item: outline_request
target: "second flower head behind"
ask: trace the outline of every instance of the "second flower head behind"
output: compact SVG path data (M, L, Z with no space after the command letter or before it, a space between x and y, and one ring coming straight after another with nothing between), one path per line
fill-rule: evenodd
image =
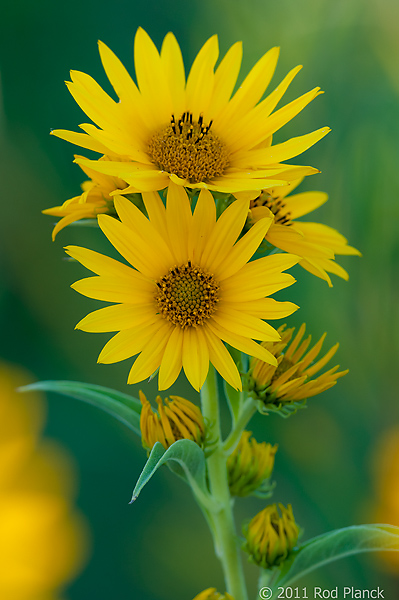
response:
M94 124L81 124L84 134L56 129L53 134L79 146L108 156L110 160L94 161L78 159L79 163L90 167L104 174L118 177L127 182L126 194L132 190L149 191L164 189L171 181L182 186L229 193L262 189L284 184L301 176L317 173L317 169L287 164L283 162L299 155L329 132L327 127L273 146L272 135L291 120L321 92L318 86L275 112L276 107L301 67L293 68L284 79L266 98L262 98L274 74L279 54L278 48L272 48L258 61L233 96L241 64L242 43L235 43L215 69L219 53L217 36L211 37L200 50L186 79L181 51L173 34L166 34L160 53L146 32L139 27L135 38L134 57L137 86L119 60L105 44L99 43L101 59L108 78L118 97L117 103L88 75L72 70L68 88L76 101Z
M115 197L115 207L120 221L108 215L98 215L99 225L111 243L126 260L128 265L84 248L68 246L67 253L98 275L76 282L72 288L91 298L117 303L91 313L78 324L77 328L91 332L119 332L104 346L98 362L113 363L138 355L129 374L128 383L136 383L153 375L159 368L159 389L167 389L174 383L182 368L193 387L198 390L203 386L211 362L227 382L236 389L242 389L241 378L235 363L223 342L267 363L277 365L276 359L271 352L254 341L278 341L281 335L263 319L281 319L295 311L297 306L290 302L278 302L266 296L293 284L293 277L282 272L297 263L298 257L288 254L269 256L249 262L265 235L273 219L262 219L238 240L248 215L248 200L236 200L217 219L214 199L209 191L203 190L200 194L193 212L184 187L170 184L165 208L158 192L143 193L143 199L148 217L126 198Z

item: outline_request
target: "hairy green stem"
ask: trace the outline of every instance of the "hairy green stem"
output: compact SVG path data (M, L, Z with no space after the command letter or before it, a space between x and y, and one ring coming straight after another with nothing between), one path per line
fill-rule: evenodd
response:
M229 490L226 465L226 457L223 450L221 436L218 395L217 382L215 370L212 366L201 392L202 412L207 422L211 439L216 441L216 448L207 460L208 471L211 495L220 506L212 515L214 540L216 551L223 568L227 590L235 600L248 600L240 552L239 540L236 533L232 507L232 501Z
M254 401L252 397L248 397L244 402L240 411L239 416L234 427L222 446L226 454L230 454L234 450L240 439L242 433L256 411L256 406Z

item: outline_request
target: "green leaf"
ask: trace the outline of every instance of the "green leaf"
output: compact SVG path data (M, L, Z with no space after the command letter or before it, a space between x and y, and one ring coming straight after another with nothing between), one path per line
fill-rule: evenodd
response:
M18 391L25 392L40 390L40 391L53 392L57 393L77 399L97 407L108 413L123 423L134 432L140 435L140 420L141 404L139 400L126 394L104 387L96 385L70 381L42 381L19 388Z
M295 581L314 570L336 560L359 553L377 551L399 551L399 527L388 525L370 525L354 526L332 531L312 539L302 545L292 557L285 562L278 577L274 582L274 587L291 585Z
M171 469L179 475L184 477L192 488L195 495L206 506L209 502L209 494L206 483L205 470L205 458L204 453L200 447L192 440L183 439L175 442L166 450L160 442L156 442L147 461L134 489L131 502L136 500L143 488L162 465L169 462Z

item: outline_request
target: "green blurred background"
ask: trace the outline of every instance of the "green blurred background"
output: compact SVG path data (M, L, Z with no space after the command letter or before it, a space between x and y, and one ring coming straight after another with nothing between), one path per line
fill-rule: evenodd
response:
M333 132L297 161L318 167L322 173L309 179L302 188L328 191L331 200L313 218L335 227L363 252L363 259L347 257L340 262L350 271L350 282L335 279L333 288L297 268L298 283L279 297L296 301L302 308L289 322L298 325L304 320L316 338L327 330L329 346L340 340L339 363L351 373L325 394L309 402L309 408L286 421L276 416L256 417L250 425L258 437L280 445L274 474L277 482L276 500L292 503L297 520L305 530L305 538L347 525L383 519L399 525L399 507L392 509L394 483L381 485L379 474L391 460L383 450L383 440L398 424L398 313L399 121L398 117L399 7L395 0L298 0L248 0L136 1L72 0L66 2L18 0L3 6L0 24L0 158L1 189L0 248L1 357L30 369L33 379L75 379L127 390L128 361L112 366L96 365L96 357L108 337L74 331L74 324L94 308L95 303L73 292L68 285L85 274L80 266L64 261L63 245L74 243L108 251L98 231L67 228L51 243L52 218L39 214L42 209L54 206L77 194L83 176L72 160L73 146L48 135L50 128L76 129L85 119L63 84L72 68L89 73L110 91L97 53L98 38L110 46L133 74L133 37L138 26L143 26L158 45L170 29L178 37L188 68L201 45L213 34L218 33L222 55L237 39L244 42L243 76L266 49L279 44L282 50L274 85L297 63L305 65L283 102L319 85L326 92L275 137L278 142L329 124ZM89 566L65 593L70 600L95 599L189 600L208 585L224 589L219 567L214 560L210 536L187 488L164 469L152 480L133 507L127 503L146 456L138 439L105 415L70 399L50 396L47 435L60 440L74 456L80 475L79 505L89 519L93 534L93 554ZM395 577L375 555L346 560L304 579L302 585L383 587L387 598L394 598ZM238 502L238 519L248 518L264 506L258 499ZM182 377L172 390L196 399ZM252 594L256 595L256 569L249 565ZM140 386L150 395L155 393L155 382Z

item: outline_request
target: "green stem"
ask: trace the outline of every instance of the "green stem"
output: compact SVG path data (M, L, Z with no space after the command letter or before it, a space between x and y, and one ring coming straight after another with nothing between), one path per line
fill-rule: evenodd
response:
M223 444L223 448L226 454L230 454L234 450L240 439L242 433L256 411L256 406L254 401L252 397L248 397L245 401L240 412L239 416L233 429Z
M217 555L222 564L227 590L235 600L248 600L240 553L239 541L236 534L232 506L232 501L229 490L226 466L226 458L223 450L221 436L218 396L216 373L213 367L210 367L210 371L201 392L202 412L208 424L211 440L218 440L215 450L207 460L208 471L211 495L221 507L212 514L214 540Z

